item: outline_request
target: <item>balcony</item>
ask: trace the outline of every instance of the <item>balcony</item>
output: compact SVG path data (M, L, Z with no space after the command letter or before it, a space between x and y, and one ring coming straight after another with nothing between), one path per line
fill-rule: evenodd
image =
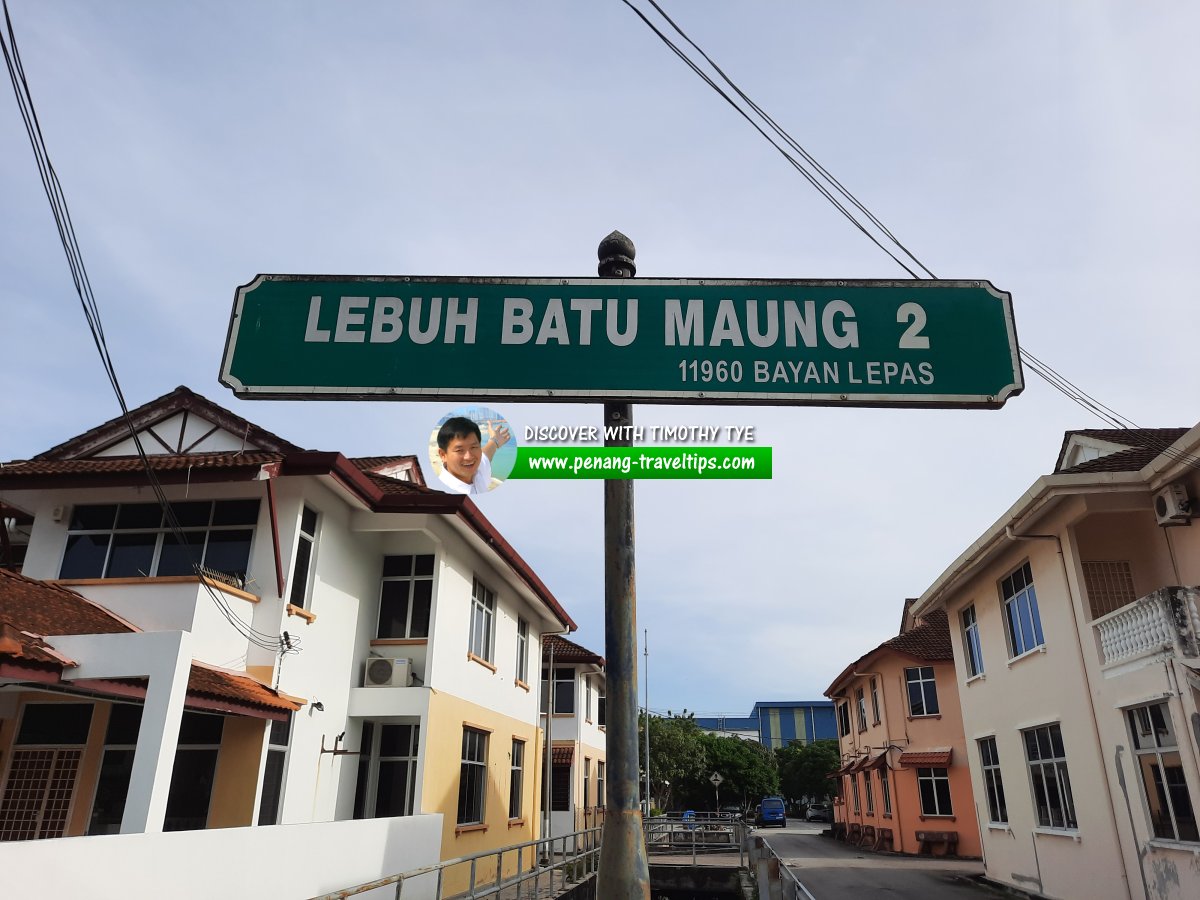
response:
M1172 656L1187 660L1200 666L1200 588L1170 586L1162 588L1094 621L1100 647L1102 666L1107 668L1153 658Z

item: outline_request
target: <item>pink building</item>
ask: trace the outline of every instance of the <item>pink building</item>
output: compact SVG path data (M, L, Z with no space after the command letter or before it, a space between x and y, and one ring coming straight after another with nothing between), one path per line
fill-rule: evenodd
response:
M835 803L835 834L870 849L979 857L980 844L956 684L950 635L945 613L934 609L922 620L913 620L906 605L901 632L847 666L824 693L835 702L843 764L838 771L840 797Z

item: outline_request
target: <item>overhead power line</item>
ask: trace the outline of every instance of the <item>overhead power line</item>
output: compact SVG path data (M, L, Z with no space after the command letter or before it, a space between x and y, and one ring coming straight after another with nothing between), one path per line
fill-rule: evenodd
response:
M656 0L647 0L650 6L716 75L715 79L630 0L621 0L685 65L733 108L823 197L863 234L914 278L920 278L914 268L935 279L935 275L880 219L783 127L745 92L675 21ZM1120 429L1139 429L1136 424L1096 399L1028 350L1020 348L1020 357L1027 367L1053 388L1110 427ZM1153 448L1194 465L1200 465L1200 459L1172 450L1169 445L1152 438L1146 438ZM717 79L726 84L734 96L717 84ZM900 257L910 259L912 267L905 263Z
M34 156L42 186L50 206L76 291L91 335L109 383L118 401L125 422L152 490L163 511L164 519L177 543L193 554L193 566L202 584L220 613L239 634L256 646L282 654L298 652L298 638L285 639L281 636L259 631L236 615L226 598L209 584L182 529L147 456L130 414L105 337L98 304L84 262L62 186L51 162L22 63L8 6L3 0L5 30L0 35L0 46Z

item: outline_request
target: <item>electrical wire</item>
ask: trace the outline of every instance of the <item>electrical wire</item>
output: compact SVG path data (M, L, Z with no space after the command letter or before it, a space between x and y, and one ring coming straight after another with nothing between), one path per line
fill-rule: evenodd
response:
M5 30L0 35L0 45L21 116L33 151L43 189L48 200L81 306L107 378L120 406L123 418L153 492L163 511L164 521L180 546L192 550L149 460L132 419L105 337L98 304L85 266L63 189L50 159L21 59L7 0L3 0ZM193 554L193 568L218 611L240 635L255 646L282 653L299 653L299 639L286 640L281 636L259 631L236 615L229 603L210 583Z
M730 105L802 175L812 186L860 231L914 278L921 278L894 253L833 194L838 194L852 207L866 217L867 221L903 255L930 278L937 279L934 274L880 219L770 115L749 96L683 29L663 8L657 0L648 0L650 5L703 60L750 110L746 110L640 10L629 0L621 0L679 59ZM1024 347L1018 352L1028 368L1056 390L1110 427L1122 430L1145 431L1080 388ZM1143 432L1141 442L1175 459L1195 467L1200 466L1200 458L1173 449L1169 444ZM755 121L750 112L757 116L789 148L793 150L807 163L807 167L788 152Z

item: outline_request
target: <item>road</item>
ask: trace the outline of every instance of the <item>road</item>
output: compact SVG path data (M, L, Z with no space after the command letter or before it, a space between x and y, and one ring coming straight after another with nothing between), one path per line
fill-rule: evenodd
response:
M924 858L874 853L856 848L820 835L829 825L821 823L804 823L797 819L790 819L786 829L766 828L756 829L755 836L763 836L787 866L797 877L813 900L838 900L845 897L894 900L974 900L996 896L993 892L970 881L968 876L981 874L984 867L978 862Z

